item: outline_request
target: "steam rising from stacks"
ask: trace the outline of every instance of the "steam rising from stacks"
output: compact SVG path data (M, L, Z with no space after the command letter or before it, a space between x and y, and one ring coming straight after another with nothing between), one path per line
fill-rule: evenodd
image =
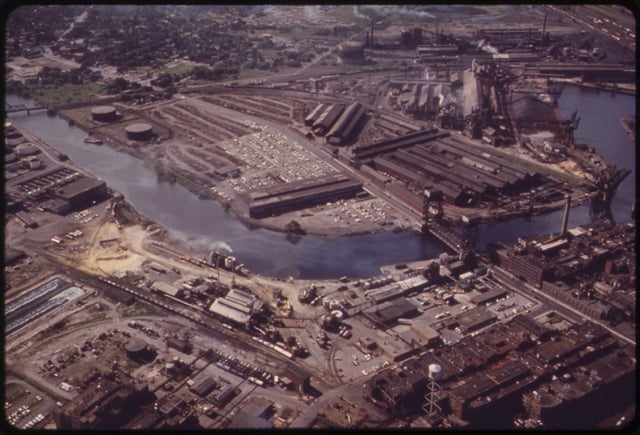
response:
M500 52L494 47L489 44L485 39L481 39L477 44L477 48L482 50L491 54L496 54Z

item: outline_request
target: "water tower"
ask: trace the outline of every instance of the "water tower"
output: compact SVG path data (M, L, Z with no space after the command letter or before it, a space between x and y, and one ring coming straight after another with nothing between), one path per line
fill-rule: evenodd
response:
M442 411L439 405L436 403L438 399L436 393L440 388L437 382L440 380L441 374L442 369L440 365L435 363L428 366L428 391L425 397L426 402L422 409L430 416L432 416L434 412L434 408L438 410L438 411Z

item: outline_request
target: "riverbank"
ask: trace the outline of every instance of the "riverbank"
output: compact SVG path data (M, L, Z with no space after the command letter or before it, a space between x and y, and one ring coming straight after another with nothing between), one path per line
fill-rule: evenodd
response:
M620 119L620 123L623 128L627 133L631 139L631 140L635 141L636 135L636 121L635 117L624 117Z
M411 222L404 218L392 214L390 209L387 214L395 217L381 223L359 218L339 220L336 216L350 213L344 211L340 201L336 201L315 207L315 211L311 213L307 210L293 211L270 217L259 219L250 218L246 205L236 198L213 191L209 183L205 186L199 183L200 179L190 177L188 172L167 164L167 147L171 145L169 141L176 141L176 138L164 138L156 142L131 145L130 141L124 142L119 138L99 132L104 126L89 123L89 107L83 110L77 109L59 112L58 116L73 125L103 140L104 144L117 151L129 154L143 161L146 167L155 172L160 180L178 183L202 200L213 200L220 204L250 229L261 228L282 233L288 233L287 226L294 221L300 225L302 233L293 235L311 235L323 237L334 237L368 235L391 231L414 231L420 229L416 222ZM146 123L148 118L140 116Z
M108 146L117 151L127 153L143 161L145 166L157 174L159 180L181 185L202 200L216 200L227 212L231 213L249 229L265 229L285 234L294 241L303 235L326 237L335 237L369 235L393 231L405 231L420 232L422 222L418 216L414 222L389 209L382 219L376 220L366 219L367 212L360 214L362 207L358 200L353 199L336 201L297 211L293 211L260 219L254 219L249 216L246 204L235 196L233 191L227 189L225 194L211 187L211 183L199 177L190 177L191 171L171 166L166 158L168 151L179 139L174 137L156 142L131 145L131 141L123 142L121 138L98 134ZM531 208L522 201L515 201L507 207L486 209L470 209L444 205L445 220L454 225L460 225L462 215L475 215L483 222L497 222L519 217L536 215L561 209L565 205L563 200L550 204L538 204ZM89 123L89 108L61 112L59 116L76 126L95 135L102 126ZM556 176L574 174L564 168L557 168L553 171L546 167L546 172L553 172ZM492 149L492 151L513 159L513 150L502 152ZM541 164L532 160L529 164L540 170ZM582 198L584 191L573 194L574 198ZM293 225L301 230L296 232L287 231ZM224 187L222 182L215 187Z
M565 79L557 78L549 79L549 83L557 83L565 85L571 85L600 91L599 90L619 93L636 96L636 88L635 83L628 84L622 83L605 83L601 82L595 83L585 82L572 78Z

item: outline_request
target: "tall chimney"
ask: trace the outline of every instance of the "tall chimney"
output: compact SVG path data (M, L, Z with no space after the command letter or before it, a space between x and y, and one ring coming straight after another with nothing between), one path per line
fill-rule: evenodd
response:
M568 224L569 212L571 204L571 197L570 195L566 195L566 200L563 217L561 230L561 234L562 236L566 234Z
M370 22L370 48L374 49L374 40L373 23L373 17Z
M545 33L546 31L547 15L545 12L543 27L541 38L541 48L544 47Z

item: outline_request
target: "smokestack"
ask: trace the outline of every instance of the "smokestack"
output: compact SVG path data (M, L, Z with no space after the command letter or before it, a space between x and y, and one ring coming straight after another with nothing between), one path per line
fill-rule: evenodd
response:
M570 195L566 195L566 200L563 217L561 230L561 234L563 237L566 233L568 224L569 212L571 204L571 197Z
M370 24L370 48L374 48L374 40L373 23L373 19L371 19Z
M541 47L544 47L544 41L546 29L547 15L545 12L543 27L541 38Z

